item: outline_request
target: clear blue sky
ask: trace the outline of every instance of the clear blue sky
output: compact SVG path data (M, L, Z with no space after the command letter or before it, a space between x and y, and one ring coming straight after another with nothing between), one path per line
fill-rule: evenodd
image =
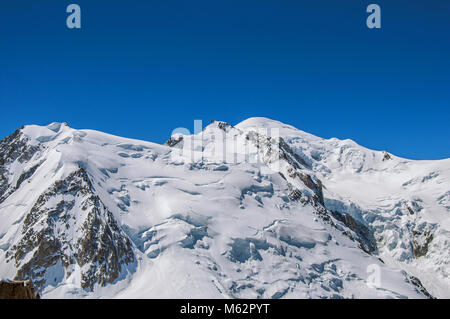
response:
M386 150L400 156L417 159L450 158L450 1L446 0L320 0L121 0L94 0L46 1L1 0L0 5L0 95L1 118L0 136L7 136L23 124L47 124L54 121L65 121L75 128L91 128L123 136L163 143L177 126L193 130L193 119L202 119L206 125L211 119L222 120L235 124L251 116L265 116L285 122L322 137L350 138L369 148ZM371 30L366 27L366 8L369 3L378 3L382 10L382 30ZM66 6L71 3L80 4L82 12L82 30L71 30L66 27Z

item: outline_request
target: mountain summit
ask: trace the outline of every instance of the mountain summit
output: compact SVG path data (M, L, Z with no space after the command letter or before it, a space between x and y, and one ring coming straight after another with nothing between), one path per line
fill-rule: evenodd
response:
M118 137L96 131L71 129L66 123L53 123L47 126L25 126L0 142L0 279L31 280L43 298L65 297L170 298L450 298L450 159L431 161L407 160L386 152L369 150L350 140L324 139L279 122L264 118L250 118L236 125L214 121L201 132L193 135L175 134L163 145Z

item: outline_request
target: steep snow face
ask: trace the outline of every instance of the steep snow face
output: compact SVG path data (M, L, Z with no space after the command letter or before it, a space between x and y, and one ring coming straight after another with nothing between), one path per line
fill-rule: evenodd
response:
M252 118L234 127L224 122L213 122L198 135L175 135L164 145L122 138L90 130L75 130L62 123L53 123L47 127L26 126L0 143L0 276L5 278L34 279L44 297L191 298L247 297L252 298L402 298L424 298L430 292L443 297L448 260L436 253L448 239L447 229L440 222L449 209L448 161L424 162L407 161L385 153L367 150L350 141L324 140L278 122L262 118ZM427 173L430 168L439 176L422 180L418 168ZM396 180L393 176L406 177L398 189L388 183ZM403 248L408 258L399 258Z

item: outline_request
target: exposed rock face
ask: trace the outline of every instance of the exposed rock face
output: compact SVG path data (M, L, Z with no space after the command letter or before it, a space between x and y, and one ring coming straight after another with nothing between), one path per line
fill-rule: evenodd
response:
M18 188L23 182L34 174L39 165L37 165L25 170L18 180L15 185L12 185L9 180L9 172L8 165L16 161L21 164L23 164L30 160L40 147L29 145L27 137L22 134L21 130L16 130L13 134L0 141L0 204Z
M292 168L288 168L288 173L289 177L295 179L297 178L303 182L308 188L312 190L315 195L314 196L314 200L322 205L324 205L324 201L323 197L322 186L320 180L314 181L313 180L310 175L309 175L298 170Z
M391 155L387 152L385 151L383 151L383 161L390 160L392 159Z
M171 147L173 147L179 144L179 143L183 141L183 136L181 135L177 136L175 136L171 137L167 140L165 144Z
M412 276L409 276L409 279L412 284L417 287L418 290L424 295L428 298L431 299L437 299L433 296L432 296L422 284L420 280L416 277Z
M42 194L24 220L21 239L7 251L7 262L14 262L18 270L16 279L33 279L39 289L50 283L54 284L70 276L74 271L81 272L81 287L90 290L97 284L103 285L114 282L118 277L123 267L135 261L131 242L120 228L112 215L93 191L93 187L85 170L81 168L62 180L57 182L46 192Z
M360 222L354 219L351 215L343 213L343 214L338 212L332 211L332 215L338 220L342 222L349 228L357 234L357 238L360 243L360 247L369 254L377 250L377 243L372 231L366 226Z
M417 258L424 256L427 254L429 245L432 241L433 239L433 228L426 224L427 225L419 225L423 227L419 227L412 231L412 247L414 256Z
M285 159L292 165L296 168L298 169L302 166L307 168L311 168L311 165L304 159L299 155L293 151L291 147L285 142L283 138L279 138L280 157Z
M0 281L0 299L40 299L39 293L36 293L32 283L29 279L26 281Z

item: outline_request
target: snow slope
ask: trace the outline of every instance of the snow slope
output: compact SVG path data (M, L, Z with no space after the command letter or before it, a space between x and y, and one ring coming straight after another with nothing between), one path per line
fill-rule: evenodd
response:
M450 234L450 159L431 161L416 161L400 158L386 152L369 150L350 140L322 139L296 129L288 125L262 118L253 118L238 124L239 128L264 126L278 128L289 145L311 165L311 169L324 183L325 203L328 209L345 212L369 226L373 231L378 243L379 254L386 263L406 270L421 279L424 285L434 296L450 298L450 252L448 251ZM432 238L429 246L424 243Z
M450 161L410 161L382 152L368 150L349 140L321 139L279 122L264 118L251 118L235 126L215 121L198 134L190 136L175 135L164 145L118 137L91 130L75 130L62 123L53 123L48 126L26 126L0 143L0 278L33 278L45 298L99 298L426 298L428 293L436 297L450 297L448 240L450 199L449 173Z

